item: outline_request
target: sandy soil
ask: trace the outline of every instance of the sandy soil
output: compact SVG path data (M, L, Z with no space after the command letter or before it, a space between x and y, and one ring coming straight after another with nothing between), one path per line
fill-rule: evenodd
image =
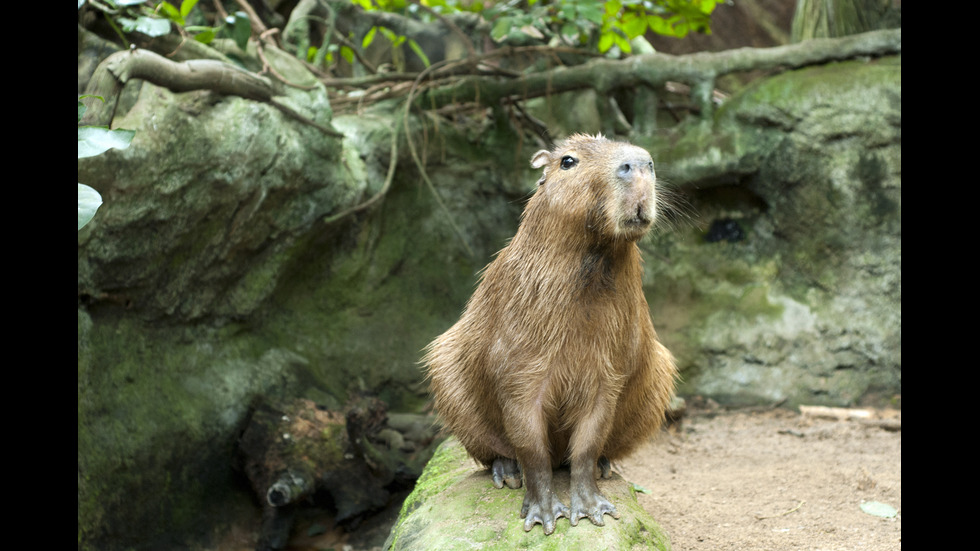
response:
M899 412L886 412L891 430L882 429L880 423L816 418L785 410L757 412L693 412L665 434L618 467L621 475L650 492L638 494L640 502L669 533L674 550L804 551L901 550L901 437ZM880 502L894 507L899 513L893 518L882 518L862 511L863 502Z
M877 422L818 418L783 409L729 411L703 406L690 407L682 419L627 460L613 466L623 477L649 492L639 494L640 503L668 531L674 551L704 550L773 551L888 551L901 549L901 444L900 411L883 412L891 428L885 429ZM350 551L379 551L397 512L397 504L383 514L366 521L357 531L348 534L334 527L327 511L311 511L297 522L287 551L341 550ZM220 551L253 549L255 533L241 526L234 544L218 546ZM861 505L867 502L881 502L898 510L896 517L884 518L863 511Z

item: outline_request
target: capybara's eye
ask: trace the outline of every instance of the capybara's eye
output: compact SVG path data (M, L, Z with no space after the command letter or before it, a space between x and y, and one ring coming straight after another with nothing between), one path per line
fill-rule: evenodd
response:
M578 159L568 155L562 157L560 164L561 169L567 170L573 167L578 163Z

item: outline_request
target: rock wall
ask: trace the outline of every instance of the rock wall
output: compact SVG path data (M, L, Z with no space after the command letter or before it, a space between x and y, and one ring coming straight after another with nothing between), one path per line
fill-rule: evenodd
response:
M112 124L137 131L131 147L79 161L79 180L101 192L104 202L93 221L78 233L79 546L92 549L151 548L160 540L218 520L200 510L227 510L224 504L242 500L232 467L236 441L253 400L302 396L336 410L357 392L376 392L394 411L418 410L427 399L416 362L422 347L457 316L475 281L475 274L513 231L520 211L520 197L533 182L531 174L484 152L483 145L445 129L431 134L427 148L416 135L437 189L458 222L456 231L420 181L402 140L399 170L389 193L376 207L331 222L331 217L380 191L387 169L395 113L335 118L333 123L347 138L334 139L254 102L197 92L176 95L145 83L131 109ZM329 121L329 106L317 91L293 98L295 103ZM148 496L144 505L133 506L133 495Z
M705 395L725 403L746 404L762 403L852 405L856 403L900 399L901 383L901 60L896 58L867 62L859 61L802 69L762 80L724 104L710 122L698 124L684 133L664 133L646 144L658 152L660 176L679 185L691 203L674 231L659 235L646 246L648 291L655 322L666 344L678 355L684 379L679 393Z

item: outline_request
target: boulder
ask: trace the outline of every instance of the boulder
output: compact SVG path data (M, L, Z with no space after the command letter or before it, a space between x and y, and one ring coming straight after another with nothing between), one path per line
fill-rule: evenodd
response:
M485 551L522 549L599 551L604 550L670 550L669 539L660 526L638 503L632 485L616 473L609 479L599 480L599 488L616 507L621 516L618 520L606 515L604 526L597 526L582 518L574 528L566 519L559 519L555 531L547 537L540 525L535 525L530 532L525 532L519 513L526 490L497 489L493 486L489 472L475 463L455 438L449 438L439 447L418 481L414 490L405 501L398 519L385 546L385 551L426 551L436 549L446 551L480 549ZM570 479L567 468L555 471L554 487L560 499L567 503Z

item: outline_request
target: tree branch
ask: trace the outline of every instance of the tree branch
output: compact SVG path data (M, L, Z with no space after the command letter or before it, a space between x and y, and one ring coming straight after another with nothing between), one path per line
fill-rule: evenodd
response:
M415 101L419 106L438 108L451 103L475 101L485 106L496 106L502 99L539 97L549 94L589 88L605 94L622 87L648 86L656 89L671 80L689 84L695 90L710 90L716 78L727 74L752 70L789 69L815 64L866 56L881 56L901 53L901 29L870 32L836 39L817 39L797 44L770 48L744 48L716 53L701 53L679 56L663 54L647 54L619 60L597 59L584 64L525 75L515 79L480 76L465 76L443 86L430 87L417 95ZM704 113L711 113L710 94L703 98L695 98Z
M98 66L85 93L103 97L106 102L93 104L86 112L80 124L89 125L108 126L112 121L122 87L131 79L142 79L177 93L195 90L209 90L223 94L237 96L270 104L292 118L316 127L324 132L338 137L343 135L299 114L274 100L275 88L268 79L224 62L212 60L191 60L175 62L148 50L135 49L112 54Z
M108 126L113 118L121 89L131 79L142 79L177 92L206 89L229 95L235 95L267 103L273 97L273 87L269 80L229 64L213 60L189 60L177 63L144 48L113 53L98 66L85 93L104 97L105 103L95 104L87 110L81 124Z

